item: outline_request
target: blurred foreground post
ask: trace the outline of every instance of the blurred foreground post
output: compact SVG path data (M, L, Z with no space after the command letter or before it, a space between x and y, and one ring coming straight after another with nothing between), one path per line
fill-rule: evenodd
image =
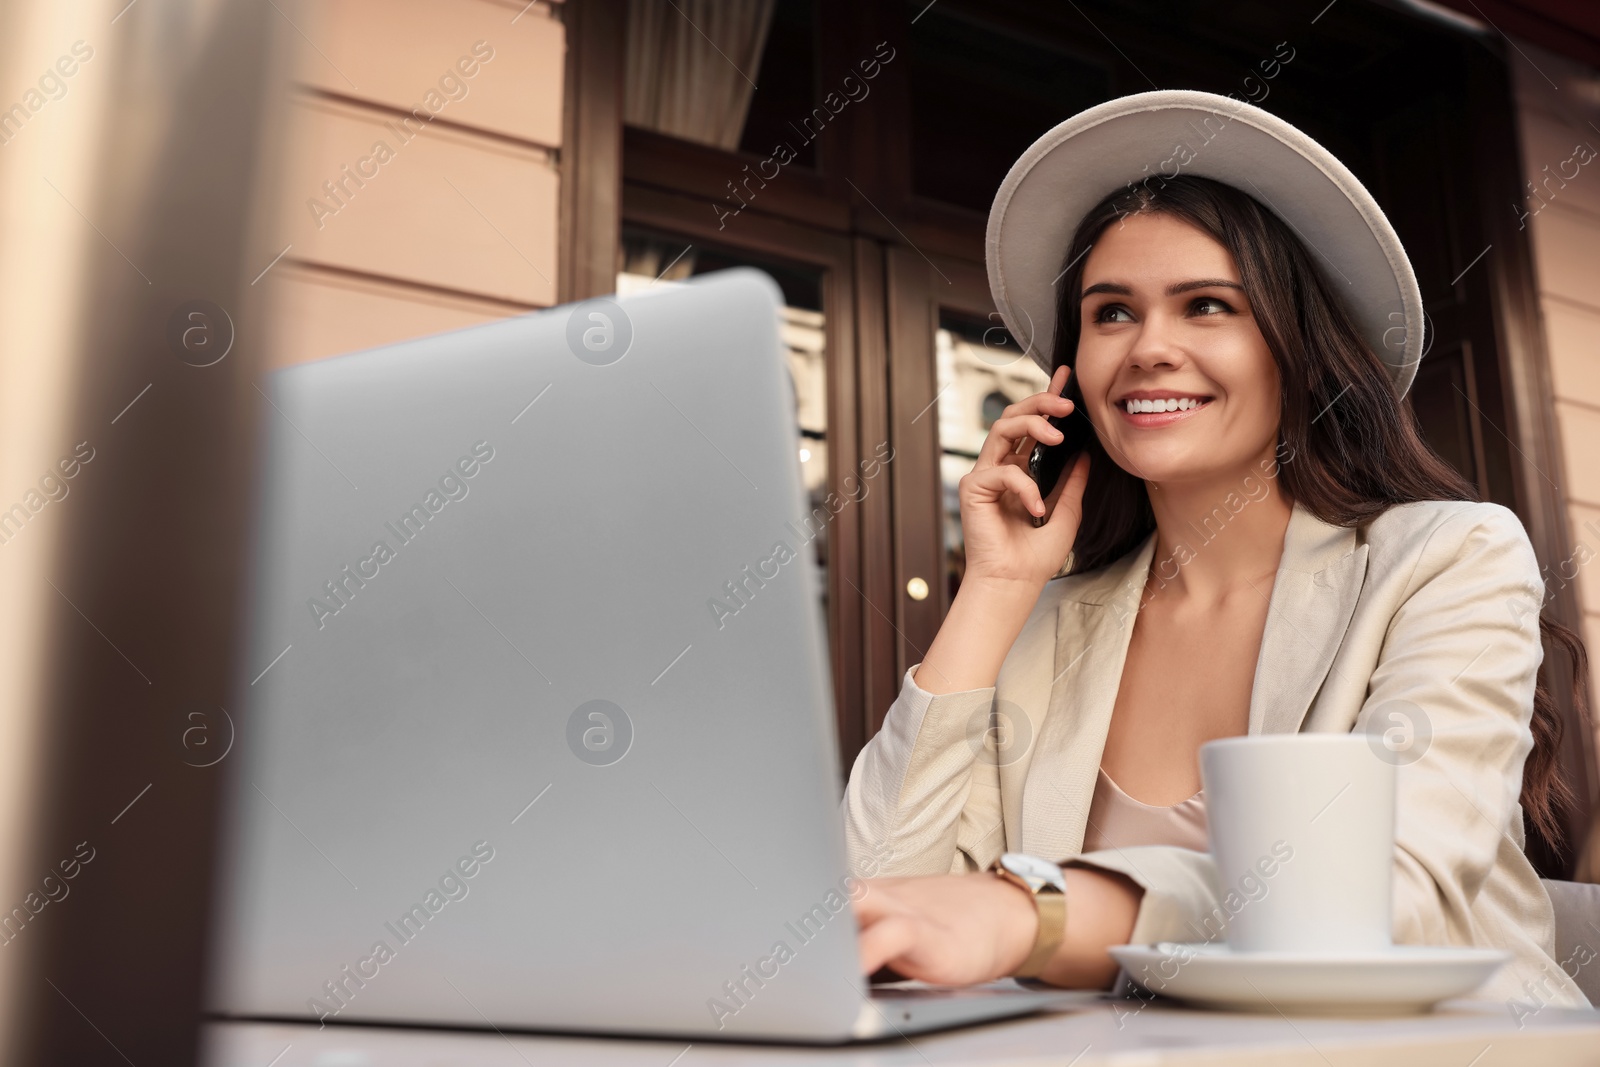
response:
M50 0L7 0L0 8L0 592L0 1063L181 1065L194 1062L218 791L232 729L225 714L247 529L262 320L254 279L278 252L263 236L259 211L283 94L280 50L294 33L290 1L124 0L65 4Z

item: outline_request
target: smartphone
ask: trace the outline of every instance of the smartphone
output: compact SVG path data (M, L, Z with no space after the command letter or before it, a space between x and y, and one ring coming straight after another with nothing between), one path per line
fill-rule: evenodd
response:
M1048 422L1063 434L1063 440L1054 444L1036 443L1030 456L1028 469L1042 496L1047 498L1055 487L1064 470L1068 469L1087 445L1094 432L1093 427L1083 409L1083 401L1074 386L1076 379L1070 376L1060 395L1073 401L1073 410L1065 416L1050 416ZM1050 516L1033 516L1033 526L1038 527L1045 525Z

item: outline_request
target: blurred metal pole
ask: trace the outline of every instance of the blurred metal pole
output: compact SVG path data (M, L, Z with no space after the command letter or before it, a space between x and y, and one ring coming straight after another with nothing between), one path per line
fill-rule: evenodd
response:
M264 226L286 82L283 48L293 35L289 0L109 0L95 3L7 0L0 8L0 604L0 1056L5 1064L187 1064L195 1061L218 792L229 735L226 713L259 400L252 386L263 355L260 289L251 282L278 252Z

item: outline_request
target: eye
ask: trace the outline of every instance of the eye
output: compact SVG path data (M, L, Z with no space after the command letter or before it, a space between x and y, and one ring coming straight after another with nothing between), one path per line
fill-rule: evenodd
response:
M1194 308L1209 304L1215 305L1228 312L1233 312L1232 307L1222 300L1214 297L1199 297L1191 303L1191 308Z
M1096 323L1104 323L1112 321L1106 317L1108 313L1115 312L1121 312L1126 313L1128 310L1119 304L1111 303L1102 306L1095 312L1092 321Z

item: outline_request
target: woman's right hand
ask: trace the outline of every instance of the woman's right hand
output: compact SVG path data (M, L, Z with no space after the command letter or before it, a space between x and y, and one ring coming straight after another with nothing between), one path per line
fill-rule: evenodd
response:
M1073 411L1073 402L1059 396L1071 371L1063 366L1053 373L1049 389L1007 407L991 428L972 470L957 482L965 547L964 586L971 581L1042 587L1059 571L1075 540L1082 517L1082 500L1088 477L1089 458L1087 450L1079 455L1048 496L1043 498L1027 467L1034 444L1054 445L1063 437L1047 420ZM1050 515L1044 526L1033 526L1035 515Z

